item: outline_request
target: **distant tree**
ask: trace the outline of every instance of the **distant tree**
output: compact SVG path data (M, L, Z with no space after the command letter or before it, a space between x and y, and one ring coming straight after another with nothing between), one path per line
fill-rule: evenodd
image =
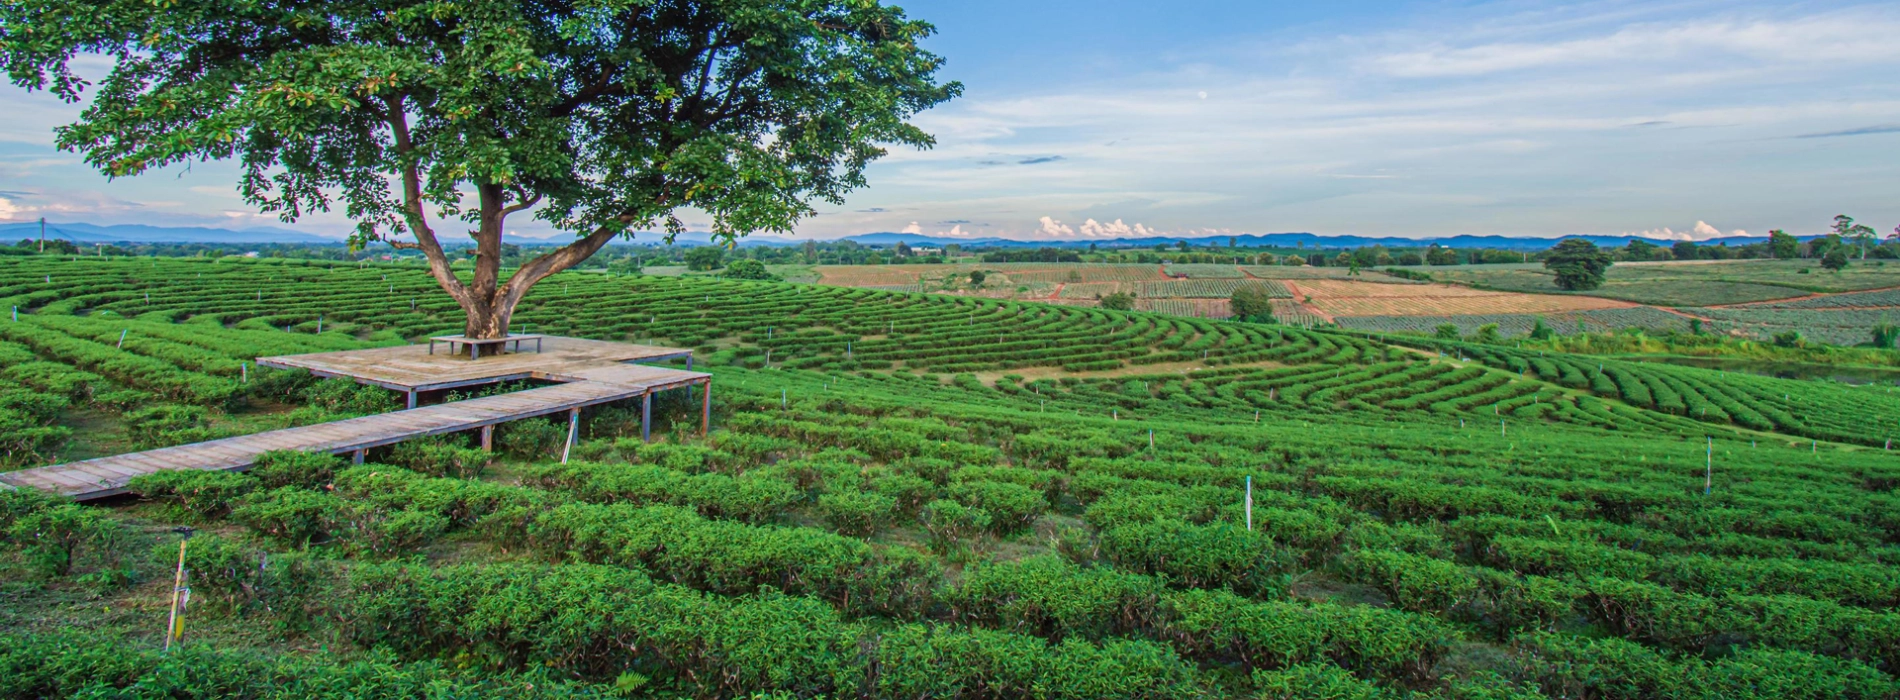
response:
M1153 247L1154 252L1165 252L1167 248L1166 244L1160 243L1156 243ZM1182 245L1185 246L1185 242L1182 242Z
M755 259L742 259L732 262L720 275L729 278L755 280L766 280L777 279L767 269L764 263Z
M1554 336L1554 331L1545 324L1543 317L1537 315L1534 319L1534 325L1529 334L1530 338L1538 340L1544 340Z
M987 278L987 274L981 270L974 270L969 273L968 279L972 287L980 287Z
M1177 240L1176 247L1181 251L1187 251L1190 246L1185 240Z
M1432 244L1428 249L1426 255L1426 262L1431 265L1438 266L1457 265L1458 261L1457 253L1449 247Z
M716 245L704 245L689 249L684 256L688 269L695 271L707 271L717 269L723 264L725 252L723 247Z
M1827 253L1822 257L1821 266L1825 269L1837 272L1849 266L1849 259L1844 246L1836 246L1829 249Z
M1555 273L1555 284L1563 289L1577 291L1594 289L1600 286L1604 280L1605 273L1612 264L1611 256L1586 239L1570 238L1562 241L1549 252L1544 262L1545 267Z
M1397 257L1397 264L1403 266L1418 266L1424 264L1424 259L1418 252L1408 251Z
M1772 335L1772 343L1777 346L1784 347L1799 347L1805 344L1801 332L1794 330L1790 330Z
M864 170L890 143L927 147L933 139L906 119L959 93L960 86L934 79L942 60L921 47L934 28L876 0L801 0L530 2L475 0L447 3L306 0L290 3L214 0L191 2L68 2L31 0L0 3L0 69L16 85L79 103L88 84L100 86L75 123L58 129L56 142L114 178L209 160L239 160L239 192L248 204L288 221L338 206L356 221L352 245L381 242L422 252L436 281L463 309L467 336L501 338L519 301L541 280L589 259L612 240L640 230L684 231L677 212L689 208L705 215L718 244L758 231L788 231L813 212L811 200L842 203L844 194L865 184ZM501 243L508 216L525 211L574 239L513 267L505 277ZM451 227L468 231L477 252L469 275L457 277L437 233Z
M947 258L962 254L962 248L960 244L950 243L952 244L945 244L944 253Z
M1092 253L1097 252L1098 248L1096 242L1090 242L1089 244L1088 251Z
M1471 339L1475 342L1489 344L1494 344L1500 342L1501 338L1499 326L1495 323L1488 323L1480 326Z
M803 243L803 250L804 262L807 264L817 264L819 260L818 250L816 241L808 240Z
M1306 259L1300 255L1296 254L1288 254L1281 259L1281 266L1299 267L1307 265Z
M1875 325L1872 330L1872 344L1876 347L1884 349L1893 349L1896 345L1896 341L1900 339L1900 327L1890 322L1883 322Z
M1435 327L1434 336L1439 339L1456 340L1460 337L1458 327L1450 323L1444 323Z
M1235 289L1230 298L1230 311L1233 317L1240 320L1259 321L1270 321L1272 317L1271 297L1265 285L1259 284L1243 284Z
M1125 292L1113 292L1101 298L1100 306L1105 309L1125 311L1133 309L1135 299L1133 295Z
M1631 239L1625 247L1625 255L1627 259L1634 261L1646 261L1654 259L1657 246L1643 239Z
M1793 259L1799 256L1800 243L1797 238L1779 229L1769 231L1770 239L1769 244L1773 257L1779 259Z
M1271 253L1264 252L1257 254L1254 258L1253 263L1257 265L1277 265L1279 261L1278 257Z
M1832 227L1834 237L1842 241L1852 241L1859 247L1861 259L1865 259L1867 249L1877 238L1876 232L1870 227L1855 223L1854 219L1845 215L1837 215L1834 219Z
M1675 259L1680 260L1694 260L1699 257L1698 246L1694 243L1690 241L1678 241L1672 247L1672 253Z
M900 241L895 247L894 252L897 257L912 257L914 254L912 249L906 242Z
M1237 237L1230 236L1228 248L1233 249L1238 247L1237 241Z
M1351 259L1357 267L1369 267L1377 265L1379 256L1384 250L1382 246L1366 246L1353 249L1351 253Z

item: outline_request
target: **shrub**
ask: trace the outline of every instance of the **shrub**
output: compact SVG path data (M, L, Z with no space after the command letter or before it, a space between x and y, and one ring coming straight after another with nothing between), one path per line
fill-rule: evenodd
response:
M511 454L525 458L542 458L557 454L567 439L566 429L552 421L540 418L530 418L502 424L497 428L495 440L501 449Z
M1246 595L1271 594L1285 589L1289 579L1279 572L1288 565L1290 558L1273 546L1267 537L1226 522L1202 526L1172 521L1156 521L1115 527L1101 533L1101 550L1108 559L1129 570L1161 576L1188 588L1228 588Z
M480 449L462 446L439 440L420 439L400 443L391 450L390 461L413 471L432 476L465 479L478 478L486 468L491 458L490 454Z
M249 527L256 532L282 544L301 548L328 539L330 535L328 525L336 519L341 502L331 496L292 486L285 486L271 491L254 493L232 511L231 518Z
M925 505L920 511L919 522L928 534L930 549L941 554L952 552L962 547L966 541L991 528L992 522L990 514L983 509L970 507L953 500L935 500Z
M290 486L309 489L319 488L333 480L336 472L345 465L341 457L325 453L284 450L264 452L254 463L249 472L262 489L275 489Z
M949 487L949 495L961 503L988 514L991 531L1000 535L1020 531L1029 527L1048 505L1042 494L1034 489L1016 484L979 481L955 483Z
M224 471L186 469L162 471L138 476L128 482L127 489L143 497L171 504L200 521L217 519L229 513L235 501L258 487L258 480L246 474Z
M47 577L63 577L83 570L95 582L113 584L128 582L132 575L121 556L121 547L131 534L121 523L108 517L101 511L63 502L35 502L28 499L18 499L13 502L17 508L5 532L6 538L18 547L23 559L34 572Z
M215 437L210 427L208 412L204 407L172 404L157 404L125 413L124 418L129 437L139 449L151 449L208 440Z
M842 534L863 537L873 534L889 521L896 506L895 499L883 494L852 491L823 494L818 501L818 511L829 527Z

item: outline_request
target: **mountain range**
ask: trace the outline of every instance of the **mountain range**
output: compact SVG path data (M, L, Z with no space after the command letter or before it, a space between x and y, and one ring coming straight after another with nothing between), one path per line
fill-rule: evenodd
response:
M1378 237L1347 235L1329 236L1302 232L1186 237L1154 237L1078 240L1021 240L998 238L956 238L907 233L877 232L839 238L869 246L893 246L900 242L913 246L939 247L953 243L964 247L1055 248L1074 249L1094 245L1110 248L1172 246L1181 241L1200 247L1228 245L1230 238L1246 247L1313 248L1352 248L1377 245L1389 247L1415 247L1433 244L1454 248L1483 248L1531 251L1545 249L1566 238L1581 238L1606 247L1624 246L1639 236L1584 235L1553 238L1462 235L1430 238ZM45 237L83 244L133 242L236 244L258 243L341 244L341 239L279 228L259 227L237 230L202 227L169 227L142 225L98 225L86 223L47 223ZM38 222L0 224L0 242L37 238L41 234ZM742 239L741 245L785 246L800 245L805 241L774 238ZM1700 245L1722 244L1741 245L1766 241L1767 237L1732 237L1696 242ZM677 244L689 246L707 244L705 233L680 235ZM549 243L553 240L510 236L510 242L528 245ZM650 245L658 234L640 234L631 245ZM1665 248L1675 240L1642 238Z

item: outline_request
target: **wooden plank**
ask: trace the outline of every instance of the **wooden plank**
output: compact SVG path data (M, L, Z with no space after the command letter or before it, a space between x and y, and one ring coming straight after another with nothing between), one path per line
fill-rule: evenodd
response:
M589 406L651 395L655 387L677 387L707 382L710 374L627 364L611 358L615 353L593 354L578 352L559 358L533 358L531 353L502 356L514 363L505 367L513 372L535 360L545 367L558 365L565 384L314 425L291 428L2 474L0 481L10 485L43 489L82 499L123 492L122 484L134 476L169 469L224 469L248 467L261 453L279 449L345 452L396 443L419 436L471 430L524 418L574 411ZM377 369L379 381L402 373L364 358L359 364ZM347 367L323 366L321 371L351 374ZM313 367L260 360L261 366ZM440 381L440 374L409 373ZM678 355L678 350L658 348Z

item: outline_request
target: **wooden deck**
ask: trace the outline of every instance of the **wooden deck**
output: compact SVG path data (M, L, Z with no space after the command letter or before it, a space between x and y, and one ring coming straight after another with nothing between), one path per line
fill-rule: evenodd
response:
M433 355L425 343L380 348L257 358L259 367L306 370L323 377L351 377L360 382L411 393L525 379L546 379L572 370L634 362L655 362L684 358L691 369L692 350L629 344L547 335L540 352L527 351L470 359L464 355L452 355L439 346Z
M580 408L642 397L643 438L650 435L651 396L654 392L703 385L702 432L709 426L711 375L701 372L629 364L611 358L663 359L691 352L647 346L625 346L618 352L590 345L597 340L568 345L569 352L534 364L535 352L462 362L480 367L458 367L443 381L462 382L459 386L518 378L535 378L565 383L492 396L413 408L414 390L431 385L423 367L410 365L382 368L363 356L383 356L401 362L415 346L261 359L283 367L328 367L334 375L349 376L377 385L392 377L410 381L411 408L394 412L0 474L0 487L31 487L85 501L124 493L126 483L136 476L170 469L247 469L265 451L288 450L354 454L360 461L363 451L419 437L481 429L485 448L493 425L521 419L567 412L570 416L570 442L575 438ZM379 382L345 372L352 369L363 370Z

